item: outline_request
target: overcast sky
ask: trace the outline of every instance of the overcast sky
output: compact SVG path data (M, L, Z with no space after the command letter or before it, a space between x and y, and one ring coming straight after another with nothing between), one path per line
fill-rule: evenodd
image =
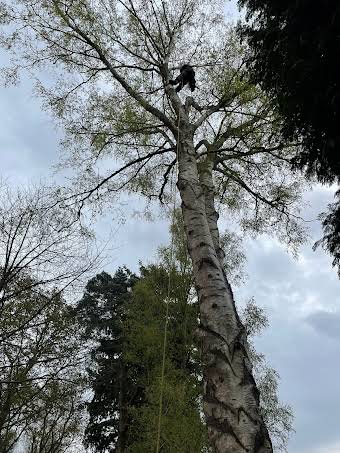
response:
M312 241L301 249L299 259L294 259L277 241L264 237L246 243L248 280L242 287L235 290L236 298L241 302L253 296L257 303L266 308L270 319L270 326L257 343L260 350L265 353L270 363L281 374L280 395L282 400L292 405L295 413L295 433L289 445L288 453L340 453L340 394L339 389L340 361L340 286L336 272L331 266L331 259L322 250L312 251ZM25 78L17 88L0 88L0 115L2 119L0 127L1 175L13 185L20 186L51 177L51 166L58 161L58 143L60 136L48 114L42 111L39 102L33 97L31 83ZM112 242L112 252L105 268L112 272L120 265L125 264L133 270L138 270L138 261L151 262L158 246L169 241L166 221L145 222L130 217L123 226L118 226L109 214L97 227L98 233L103 236L111 227L117 230ZM315 218L333 198L333 190L318 187L306 196L312 206L303 214L307 219ZM313 240L320 238L320 225L315 221L312 225Z

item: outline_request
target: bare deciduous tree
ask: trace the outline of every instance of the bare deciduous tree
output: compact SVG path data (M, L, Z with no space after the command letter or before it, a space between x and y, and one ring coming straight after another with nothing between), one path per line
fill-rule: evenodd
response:
M67 382L58 382L57 385L51 385L40 402L39 413L35 420L32 420L25 431L25 442L27 453L65 453L70 451L81 444L82 422L84 416L83 412L82 395L83 388L81 381Z
M53 302L53 299L66 289L76 284L81 277L86 277L95 265L98 258L91 247L91 233L79 223L76 211L56 204L55 193L42 186L26 190L14 191L3 185L0 190L0 318L4 318L6 311L11 309L12 299L19 297L27 291L35 292L37 296L36 311L31 313L32 319L37 316L44 307ZM16 332L8 328L0 331L0 339L4 340ZM15 328L20 330L20 325Z

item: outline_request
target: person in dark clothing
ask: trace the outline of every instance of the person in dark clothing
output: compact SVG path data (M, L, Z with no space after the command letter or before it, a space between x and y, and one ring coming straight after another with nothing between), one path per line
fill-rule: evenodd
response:
M195 90L196 86L195 76L195 72L192 67L192 66L185 64L180 69L180 74L174 80L170 80L169 83L174 86L178 84L177 89L176 87L176 92L178 92L187 84L188 84L192 92Z

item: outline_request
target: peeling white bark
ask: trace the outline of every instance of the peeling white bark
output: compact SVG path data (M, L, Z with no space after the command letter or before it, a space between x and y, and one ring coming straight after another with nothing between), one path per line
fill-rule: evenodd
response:
M193 140L194 128L189 122L187 118L183 117L180 124L181 136L179 146L179 164L178 187L182 202L182 210L189 251L192 260L196 287L200 306L200 333L202 340L204 386L204 411L210 439L216 453L271 453L273 448L259 409L259 394L253 377L247 351L244 329L237 314L232 292L223 269L223 252L220 246L218 226L217 227L218 214L215 209L212 173L213 163L210 156L198 170Z

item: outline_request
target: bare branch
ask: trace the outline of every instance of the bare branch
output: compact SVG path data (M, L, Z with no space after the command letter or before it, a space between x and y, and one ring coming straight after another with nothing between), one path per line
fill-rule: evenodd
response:
M101 181L101 182L91 189L72 196L62 201L66 201L67 199L74 198L79 196L83 196L81 199L81 203L82 203L91 197L92 194L97 191L109 181L122 172L138 163L145 161L149 161L153 156L164 154L173 151L173 153L176 149L172 147L165 149L159 149L144 156L135 159L131 161L122 167L112 173Z
M163 176L164 181L163 182L160 192L159 197L160 202L163 204L163 196L166 185L168 184L169 176L171 172L177 161L177 158L175 158L168 166L166 171Z

